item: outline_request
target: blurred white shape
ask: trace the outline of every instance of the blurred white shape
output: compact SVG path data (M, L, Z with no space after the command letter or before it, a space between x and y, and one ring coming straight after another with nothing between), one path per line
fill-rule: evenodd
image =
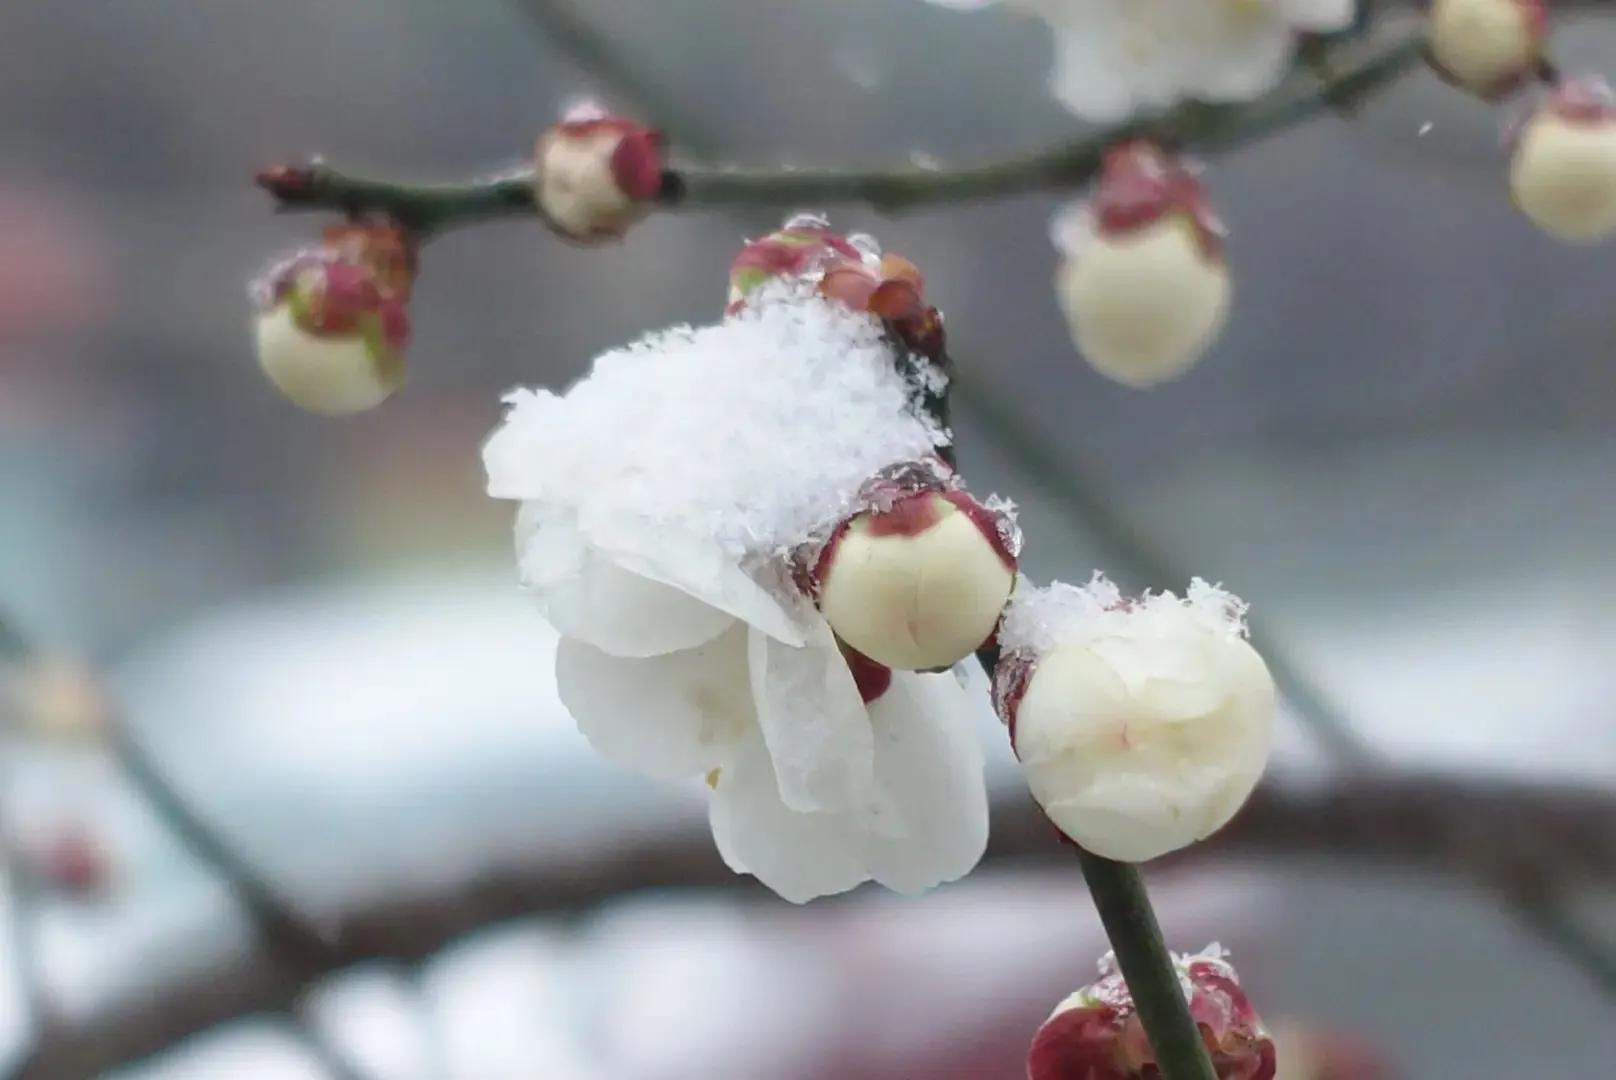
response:
M222 1027L191 1039L151 1062L105 1075L101 1080L329 1080L329 1075L310 1052L284 1026L264 1021L246 1021Z
M688 792L636 782L593 757L554 694L554 634L506 576L407 580L385 585L289 595L203 619L127 670L128 700L144 737L174 783L270 877L321 911L378 891L438 888L502 863L582 856L629 833L652 833L700 821L701 800ZM242 769L220 769L220 761L241 763Z
M31 1043L31 1032L25 990L21 982L15 945L15 922L13 887L4 871L0 868L0 927L5 930L0 936L0 1069L9 1072L11 1066Z
M328 1045L338 1048L344 1060L371 1080L440 1080L437 1064L442 1053L433 1043L437 1027L431 1023L422 999L405 974L380 964L348 972L317 987L305 1002L311 1020Z
M914 1076L1001 1076L1014 1071L1031 1033L1055 1001L1092 976L1096 959L1109 948L1092 907L1074 900L1075 874L998 874L948 886L916 902L873 892L851 903L795 910L709 901L681 902L663 896L632 899L604 912L586 935L580 954L596 972L596 1018L609 1075L616 1080L808 1080ZM1223 871L1161 876L1153 881L1153 896L1177 947L1216 936L1261 953L1262 924L1276 908L1270 889L1255 878Z
M821 1023L836 1014L837 966L845 954L826 952L815 934L802 934L804 923L763 907L709 901L686 903L664 897L626 903L604 913L587 937L590 957L599 967L602 992L600 1028L611 1076L620 1080L708 1080L717 1076L812 1076L828 1037Z
M555 932L530 925L485 931L428 964L421 977L421 990L441 1037L448 1080L607 1080L624 1080L618 1074L605 1072L589 1057L581 1036L585 1018L581 989L587 987L587 974Z

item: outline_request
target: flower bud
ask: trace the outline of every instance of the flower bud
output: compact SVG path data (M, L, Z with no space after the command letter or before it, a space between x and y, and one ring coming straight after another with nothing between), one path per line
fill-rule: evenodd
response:
M899 670L944 670L968 655L991 635L1012 589L1017 561L998 512L978 503L961 490L901 491L840 525L820 555L813 576L822 613L841 641L876 663Z
M744 306L747 296L762 285L777 278L808 278L827 273L829 267L863 268L863 253L845 237L831 230L828 221L815 214L798 214L789 219L779 230L747 243L736 256L731 265L726 312L732 314Z
M273 384L290 400L306 410L329 415L345 415L369 409L385 400L404 380L404 354L409 328L404 295L392 288L374 265L353 259L329 246L298 254L272 270L260 287L256 335L259 363Z
M647 211L649 202L659 193L662 181L662 138L659 132L586 106L571 113L542 136L536 146L533 184L536 202L550 224L559 234L575 241L590 243L618 238Z
M1123 600L1113 584L1098 575L1085 589L1061 584L1020 594L1007 613L999 637L1005 655L995 673L995 700L1034 798L1061 832L1090 852L1121 861L1146 861L1207 837L1228 822L1255 788L1270 750L1275 690L1265 663L1244 639L1244 605L1236 598L1196 578L1183 601L1168 592Z
M1066 256L1056 275L1056 291L1080 353L1102 374L1126 385L1143 388L1179 375L1194 363L1224 325L1231 285L1220 247L1224 229L1209 208L1202 186L1185 164L1147 141L1132 141L1108 150L1095 196L1088 205L1062 214L1055 223L1055 240Z
M1616 100L1603 80L1585 79L1561 83L1549 92L1518 132L1510 170L1511 188L1515 203L1540 229L1564 241L1583 244L1604 239L1616 230Z
M45 886L76 898L87 898L104 894L110 886L113 874L113 863L111 855L103 841L95 834L82 827L75 826L57 832L24 849L22 853L24 866Z
M1548 24L1542 0L1433 0L1428 37L1431 64L1445 78L1484 99L1493 99L1511 90L1533 74L1541 62Z
M1100 960L1100 979L1063 1000L1035 1035L1027 1061L1027 1080L1147 1080L1161 1075L1126 983L1112 954ZM1276 1047L1238 982L1238 975L1215 943L1199 954L1173 956L1173 962L1218 1080L1272 1080L1276 1075Z

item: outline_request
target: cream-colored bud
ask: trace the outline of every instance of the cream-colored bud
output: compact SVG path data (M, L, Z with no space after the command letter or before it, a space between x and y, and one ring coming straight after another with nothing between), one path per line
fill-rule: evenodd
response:
M1225 320L1230 300L1230 277L1221 259L1205 251L1192 225L1183 216L1171 215L1145 228L1117 235L1094 234L1057 272L1057 293L1079 351L1096 370L1121 383L1142 388L1173 378L1191 367L1219 332Z
M1096 632L1086 633L1039 656L1014 711L1015 746L1032 794L1053 822L1069 837L1092 852L1121 861L1145 861L1204 839L1229 821L1259 781L1269 752L1276 691L1263 660L1238 633L1170 597L1157 596L1131 609L1106 612Z
M1453 80L1477 95L1490 98L1531 73L1539 63L1543 40L1543 16L1536 0L1433 0L1428 40L1432 59Z
M829 625L844 642L877 663L902 670L937 670L953 665L971 653L991 635L1010 593L1014 578L1013 562L998 539L988 534L994 525L990 517L968 513L940 493L913 495L891 514L866 513L852 520L834 542L820 568L820 607Z
M634 199L622 188L612 169L613 154L624 135L615 129L607 128L572 134L560 128L549 133L540 141L534 182L537 202L552 225L564 235L579 240L603 239L619 235L646 213L647 205Z
M1530 120L1521 133L1513 155L1510 172L1511 189L1516 204L1541 229L1563 241L1590 244L1616 233L1616 122L1601 119L1583 120L1566 118L1546 107Z
M402 383L403 363L395 356L390 363L378 362L364 336L358 333L326 337L310 333L299 326L288 303L281 302L258 316L256 327L257 356L263 371L284 396L305 410L328 415L347 415L370 409L385 400Z

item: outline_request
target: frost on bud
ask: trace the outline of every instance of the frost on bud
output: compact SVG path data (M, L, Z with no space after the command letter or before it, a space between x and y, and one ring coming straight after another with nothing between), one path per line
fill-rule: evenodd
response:
M321 245L295 254L274 267L254 288L257 306L256 337L259 363L270 380L289 400L310 411L330 415L353 414L379 405L402 383L405 371L404 354L409 334L407 303L414 272L413 249L401 230L388 224L341 225L328 230Z
M1152 1080L1160 1075L1130 992L1112 954L1100 960L1100 979L1063 1000L1038 1031L1028 1054L1027 1080ZM1275 1080L1276 1046L1242 988L1223 950L1215 943L1199 954L1174 955L1173 961L1190 1010L1219 1080Z
M763 285L777 278L819 279L828 267L836 265L862 266L863 253L845 237L831 229L827 220L818 215L805 213L793 216L779 229L759 239L748 241L732 262L725 313L733 314L743 307L749 295Z
M1547 30L1547 20L1543 0L1433 0L1428 37L1430 63L1447 80L1485 99L1495 99L1519 85L1534 73L1541 62Z
M868 484L860 499L868 508L844 521L831 535L814 563L811 584L825 618L840 640L873 662L893 669L923 671L944 670L967 656L992 635L1015 579L1017 535L1007 509L977 502L952 480L915 481L925 470L894 473Z
M1616 100L1609 86L1599 78L1562 81L1549 91L1516 133L1510 172L1512 195L1519 208L1541 229L1559 239L1579 244L1599 241L1616 232Z
M1193 364L1222 328L1230 302L1230 280L1221 252L1224 229L1212 211L1200 182L1184 162L1146 140L1133 140L1108 149L1093 200L1060 213L1054 224L1054 240L1065 256L1056 276L1056 291L1081 355L1102 374L1126 385L1144 388L1179 375Z
M574 110L539 138L535 151L533 184L535 199L550 225L562 236L585 244L618 238L643 216L661 188L663 167L663 141L660 132L587 106Z
M1275 688L1265 664L1244 638L1244 603L1197 578L1182 600L1167 592L1124 599L1114 585L1098 574L1086 588L1060 584L1019 593L1007 612L998 638L1005 653L994 674L995 705L1006 724L1032 794L1057 828L1085 849L1112 859L1137 862L1155 858L1209 836L1232 818L1260 779L1270 750Z
M828 221L819 214L799 213L787 220L780 230L746 244L731 265L726 314L734 314L743 308L749 295L768 282L784 277L812 283L819 294L881 318L905 346L935 361L944 355L942 320L938 310L924 301L924 278L914 263L897 253L882 253L876 240L867 234L842 235L831 230Z

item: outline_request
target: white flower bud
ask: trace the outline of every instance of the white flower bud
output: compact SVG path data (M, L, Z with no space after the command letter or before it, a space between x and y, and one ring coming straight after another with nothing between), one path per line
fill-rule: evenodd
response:
M1603 84L1580 83L1559 86L1537 110L1520 131L1511 162L1510 181L1514 202L1539 228L1561 240L1576 243L1596 242L1616 233L1616 108Z
M1480 97L1492 98L1508 90L1533 73L1541 59L1547 23L1541 0L1433 0L1428 38L1431 58L1440 73Z
M996 515L960 492L923 491L898 498L888 509L867 511L850 520L829 543L816 568L820 607L828 623L842 641L875 662L895 669L927 671L947 668L971 653L992 634L1014 582L1015 560L999 531Z
M996 698L1034 798L1063 833L1088 850L1113 859L1144 862L1209 836L1232 818L1260 779L1270 748L1275 689L1264 662L1243 638L1242 603L1197 579L1183 601L1166 592L1127 602L1101 577L1085 589L1057 585L1016 598L999 637L1008 652L996 675Z
M1229 305L1230 279L1220 251L1224 232L1191 165L1146 140L1132 140L1108 148L1092 201L1060 213L1054 223L1054 240L1067 257L1057 272L1056 291L1081 355L1102 374L1130 386L1146 387L1179 375L1197 360L1223 326Z
M384 222L335 226L327 230L322 244L299 252L271 268L253 287L258 311L255 329L258 361L265 374L288 399L307 410L328 415L346 415L375 407L403 383L410 327L407 306L414 270L413 244L399 226Z
M642 217L661 183L661 138L656 132L622 119L592 113L564 120L541 136L535 153L534 196L550 225L565 237L584 242L605 240L621 236L627 228Z
M1127 385L1144 388L1172 378L1190 368L1220 331L1225 320L1230 298L1230 277L1221 260L1209 257L1200 247L1191 228L1183 220L1167 219L1128 235L1111 238L1096 236L1077 258L1066 261L1058 271L1057 292L1080 353L1098 372Z
M322 337L300 328L289 305L283 303L258 316L256 327L257 356L263 371L282 394L303 409L326 415L347 415L370 409L385 400L402 383L403 365L378 363L365 339L357 335Z

